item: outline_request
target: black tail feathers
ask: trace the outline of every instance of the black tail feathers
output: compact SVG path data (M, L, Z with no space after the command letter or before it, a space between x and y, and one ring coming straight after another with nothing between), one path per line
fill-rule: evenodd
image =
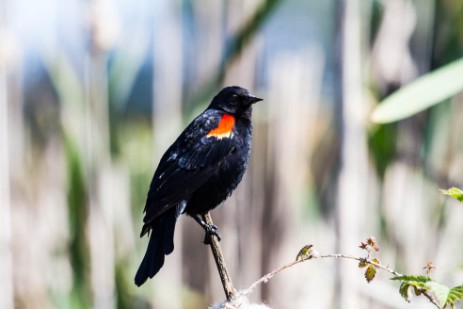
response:
M135 277L135 285L140 286L149 278L154 277L164 264L165 256L171 253L174 249L174 245L173 241L176 221L176 214L175 209L171 209L163 214L152 223L152 228L149 242L147 250Z

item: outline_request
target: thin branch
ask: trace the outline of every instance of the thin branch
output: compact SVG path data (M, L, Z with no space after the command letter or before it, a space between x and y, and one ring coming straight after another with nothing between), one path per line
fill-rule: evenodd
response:
M386 271L394 275L395 276L402 276L402 274L396 271L395 271L389 267L380 263L378 263L373 260L369 258L363 258L342 254L328 254L326 255L314 256L313 259L320 258L340 258L356 260L360 262L363 262L367 264L370 264Z
M422 294L433 304L438 308L442 308L440 306L434 299L427 291L424 291Z
M225 294L228 302L232 301L235 297L236 292L233 286L230 275L229 275L220 246L219 241L215 235L211 235L211 245L210 243L211 248L217 267L222 283ZM210 225L214 225L212 220L209 212L203 216L206 223Z
M265 275L253 283L247 288L236 293L237 298L248 295L253 292L256 287L261 284L266 283L273 277L280 272L286 269L309 260L327 258L339 258L355 260L363 263L372 265L390 273L395 276L402 276L402 274L383 264L376 262L369 258L364 258L358 257L342 254L327 254L325 255L312 255L309 257L300 259L283 265L277 269ZM438 308L442 308L438 304L427 291L424 291L423 294L432 304Z
M269 280L277 274L285 269L292 267L297 264L304 262L304 260L300 260L292 262L283 265L277 269L272 271L253 283L247 288L238 292L236 297L239 297L247 295L253 292L254 289L259 285L263 283L267 283L268 281Z

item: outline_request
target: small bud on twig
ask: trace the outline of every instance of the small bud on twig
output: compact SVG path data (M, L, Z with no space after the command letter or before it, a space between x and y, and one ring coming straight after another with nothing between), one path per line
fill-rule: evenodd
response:
M426 270L426 273L428 277L431 277L432 270L436 268L436 266L430 261L428 261L426 265L422 268Z

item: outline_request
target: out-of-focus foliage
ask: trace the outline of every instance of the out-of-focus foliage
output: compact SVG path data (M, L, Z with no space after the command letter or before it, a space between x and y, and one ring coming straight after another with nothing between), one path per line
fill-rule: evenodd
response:
M397 121L413 115L445 100L455 95L463 90L463 60L458 60L434 71L426 74L387 97L373 112L371 118L373 122L380 123L385 123Z
M382 178L386 170L390 163L394 160L396 153L396 148L397 128L396 124L384 124L380 125L373 126L369 131L369 138L368 136L369 147L378 173Z
M83 163L77 149L75 144L69 136L63 135L63 142L67 160L68 176L69 178L68 183L69 225L70 233L69 250L70 262L73 272L73 281L74 300L77 307L86 307L91 305L91 297L88 262L89 258L89 250L87 240L85 236L86 232L86 224L88 217L87 199L86 185L83 172Z

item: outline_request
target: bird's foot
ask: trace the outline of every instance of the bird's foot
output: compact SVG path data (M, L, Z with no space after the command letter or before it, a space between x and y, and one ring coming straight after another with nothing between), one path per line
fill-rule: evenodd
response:
M206 232L204 240L204 244L209 245L211 244L211 238L212 236L216 236L219 242L221 239L221 237L217 226L213 225L206 224L204 227Z
M192 215L192 216L204 229L206 233L205 232L204 244L209 245L211 244L211 237L215 235L220 242L221 238L221 237L217 226L213 224L208 224L203 216L198 214Z

